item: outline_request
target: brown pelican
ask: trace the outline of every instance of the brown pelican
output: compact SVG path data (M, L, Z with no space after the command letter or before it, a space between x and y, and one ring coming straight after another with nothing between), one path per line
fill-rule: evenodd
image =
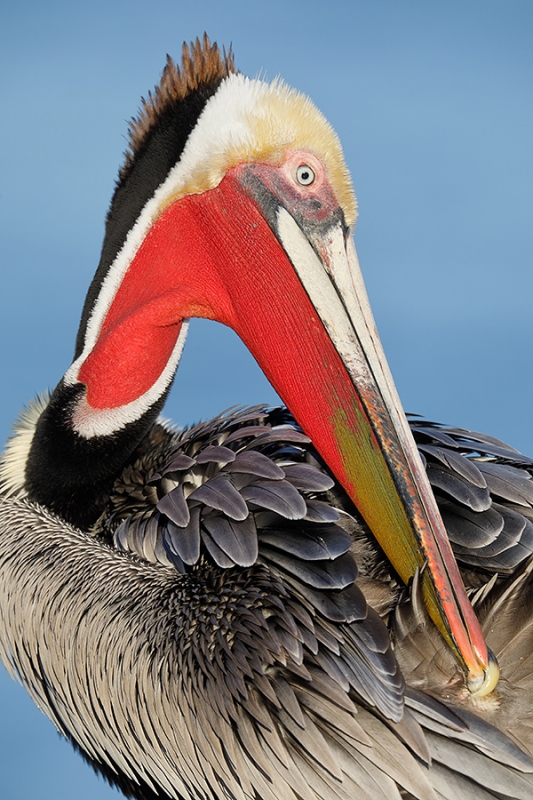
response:
M531 797L533 765L528 738L506 732L493 694L498 671L463 588L427 479L403 417L371 317L349 232L355 220L355 202L337 138L310 101L278 82L249 81L207 39L185 50L181 71L169 60L160 84L132 127L131 144L109 212L101 260L84 307L73 362L51 397L35 402L23 415L3 458L0 566L0 643L2 659L60 730L100 772L134 798L270 798ZM470 566L463 574L483 622L495 602L513 608L528 578L529 512L516 512L517 494L529 503L528 473L509 465L531 463L494 442L433 426L414 426L450 519L457 551ZM238 331L290 409L241 409L179 433L157 420L181 355L189 316L215 318ZM380 615L390 626L408 685L407 689ZM463 507L475 495L483 523L473 521ZM527 712L508 701L516 720L527 726ZM486 581L478 574L479 559L495 575ZM470 526L486 535L472 542ZM490 492L505 502L495 511ZM497 575L510 570L510 586Z

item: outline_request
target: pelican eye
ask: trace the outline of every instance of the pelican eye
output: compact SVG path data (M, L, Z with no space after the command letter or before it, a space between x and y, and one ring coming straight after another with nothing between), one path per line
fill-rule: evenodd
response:
M296 171L296 178L299 184L304 186L308 186L312 184L315 180L315 173L312 168L307 165L303 164L298 167Z

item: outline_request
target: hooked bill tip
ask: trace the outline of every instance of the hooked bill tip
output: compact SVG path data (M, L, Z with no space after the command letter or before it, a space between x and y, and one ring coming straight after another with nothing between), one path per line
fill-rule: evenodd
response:
M488 695L494 690L498 683L500 675L500 671L497 659L490 649L488 651L488 664L485 670L480 674L469 674L467 681L467 685L470 692L474 697L483 697Z

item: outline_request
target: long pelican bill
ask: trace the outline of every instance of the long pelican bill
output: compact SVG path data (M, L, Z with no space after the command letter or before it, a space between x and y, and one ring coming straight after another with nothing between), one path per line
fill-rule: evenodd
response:
M469 601L432 491L395 387L373 318L352 238L346 236L340 226L336 226L324 237L310 237L331 281L330 286L315 294L317 308L351 378L362 407L356 429L342 410L335 415L342 463L347 478L339 478L403 581L407 584L418 568L422 570L422 590L428 613L465 668L470 691L478 696L486 695L494 689L499 679L499 668L494 656L487 648L476 616ZM303 276L305 269L302 262L299 272Z
M353 243L332 190L324 180L307 199L302 195L306 187L291 184L287 176L297 154L280 165L250 163L231 168L215 188L168 202L139 245L118 258L128 259L125 274L95 333L95 345L73 365L73 378L87 385L86 401L92 409L124 406L147 393L173 357L184 319L194 315L218 320L236 331L348 493L403 581L407 583L418 569L423 571L423 594L429 614L465 669L470 690L480 694L492 691L499 676L465 592L437 507L396 393L371 314ZM109 380L109 372L121 363L121 380ZM142 367L147 341L152 358ZM313 162L313 174L319 176L320 165Z

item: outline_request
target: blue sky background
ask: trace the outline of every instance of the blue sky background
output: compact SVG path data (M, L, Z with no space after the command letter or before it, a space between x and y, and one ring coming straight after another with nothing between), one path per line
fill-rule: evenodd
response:
M378 325L405 408L431 418L489 432L533 454L532 398L533 388L533 5L529 0L450 0L433 4L423 0L238 1L184 3L177 0L5 1L0 4L0 334L0 437L5 438L20 407L39 390L54 386L69 365L83 297L99 257L104 218L125 144L126 121L137 111L139 98L157 83L167 52L179 58L182 42L208 31L212 39L234 47L238 67L248 75L280 76L312 97L341 136L361 209L355 239ZM0 796L8 800L101 800L118 796L84 766L16 684L0 671ZM204 321L193 324L178 378L165 412L181 425L209 416L235 403L274 402L275 395L233 333Z

